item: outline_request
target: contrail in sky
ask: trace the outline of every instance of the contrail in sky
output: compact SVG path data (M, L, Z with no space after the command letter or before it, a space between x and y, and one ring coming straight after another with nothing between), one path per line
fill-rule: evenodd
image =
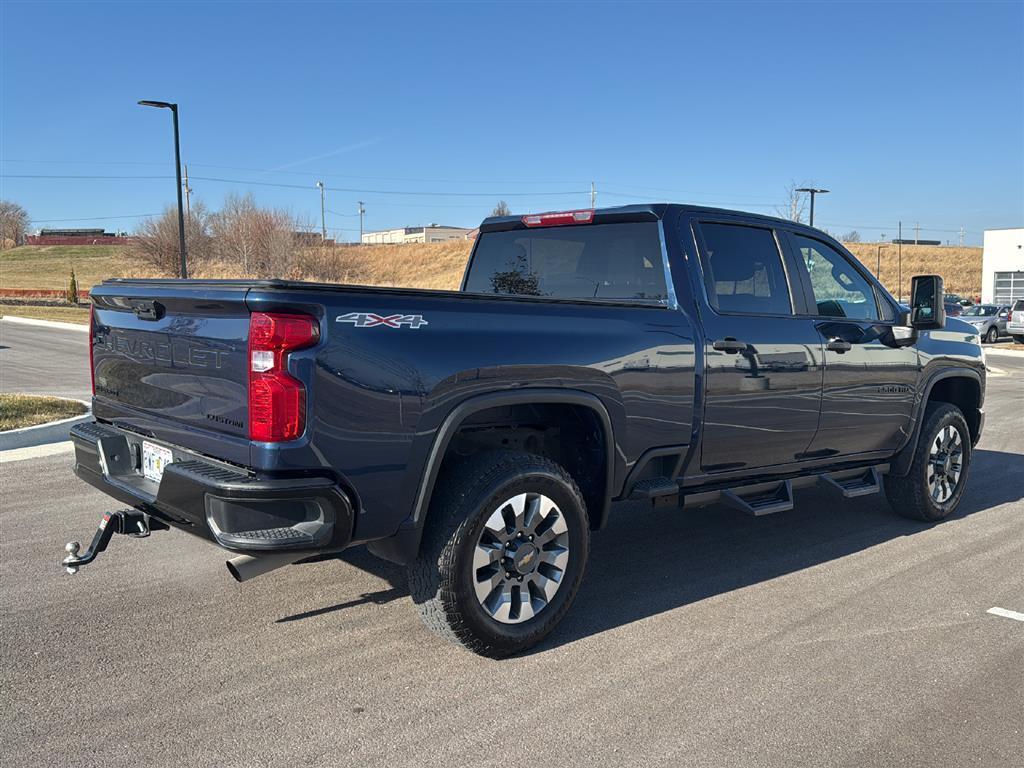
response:
M383 137L375 137L341 147L330 152L310 157L285 164L270 169L264 173L280 171L299 166L315 161L343 154L374 145L383 140Z

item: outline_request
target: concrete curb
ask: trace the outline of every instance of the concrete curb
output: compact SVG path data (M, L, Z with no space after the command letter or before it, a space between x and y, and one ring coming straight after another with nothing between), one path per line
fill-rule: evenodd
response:
M71 441L63 441L44 445L15 449L7 451L0 451L0 465L13 462L42 458L73 452L74 448Z
M71 330L88 333L89 329L89 325L45 320L4 315L2 319L5 322L9 322L15 324L54 328L54 329Z
M84 423L92 420L91 410L87 410L84 414L70 418L34 426L0 432L0 451L6 451L66 441L69 439L69 432L72 427L80 423Z
M1024 351L1007 349L1002 349L990 346L984 348L987 356L988 355L1014 357L1024 357Z

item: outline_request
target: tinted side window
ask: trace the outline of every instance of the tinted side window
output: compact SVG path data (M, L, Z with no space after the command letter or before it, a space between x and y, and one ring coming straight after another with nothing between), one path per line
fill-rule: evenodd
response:
M879 314L871 284L854 268L844 256L822 242L794 234L794 242L807 268L817 308L817 315L857 319L878 320Z
M713 306L722 312L752 314L792 314L792 305L782 260L773 232L769 229L730 224L702 223L700 228L705 248L702 258L703 270L709 298Z
M583 225L481 233L464 287L467 292L593 299L625 299L666 301L668 295L658 225L654 222Z

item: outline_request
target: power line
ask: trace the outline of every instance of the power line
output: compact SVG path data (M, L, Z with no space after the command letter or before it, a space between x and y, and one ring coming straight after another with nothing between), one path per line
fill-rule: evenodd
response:
M0 178L44 179L65 180L73 180L77 179L86 180L164 180L175 177L166 175L154 176L141 176L135 175L131 176L117 175L59 175L37 174L0 174Z
M386 190L323 186L326 191L381 195L392 195L438 197L519 197L564 196L585 194L582 190L562 192L545 191L529 192L460 192L436 191ZM173 177L167 176L80 175L20 174L0 174L0 178L67 180L165 180ZM192 176L190 180L269 187L307 190L309 185L234 179L219 177Z
M687 202L697 205L720 206L752 207L759 208L772 208L776 207L774 204L730 201L711 201L691 200ZM651 195L637 195L626 193L611 191L606 189L602 189L602 194L608 196L651 202Z
M112 219L144 218L161 216L161 213L149 213L147 214L115 215L90 217L72 218L44 219L36 219L30 220L30 223L50 223L67 222L94 221Z
M503 179L456 179L413 177L387 177L329 173L317 175L327 178L339 178L382 181L395 181L425 183L478 184L577 184L583 185L589 183L581 180ZM75 165L96 165L165 166L166 162L146 161L37 160L19 160L1 159L0 163ZM287 175L309 178L317 174L310 172L281 170L272 168L259 168L247 166L238 166L198 163L194 162L190 164L195 168L206 168L244 171L256 173Z

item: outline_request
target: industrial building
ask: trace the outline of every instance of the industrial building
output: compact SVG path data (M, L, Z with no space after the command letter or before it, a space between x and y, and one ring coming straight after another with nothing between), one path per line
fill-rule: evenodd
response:
M986 230L984 234L982 268L982 303L1008 304L1017 299L1024 299L1024 227Z
M464 240L471 230L467 228L431 224L423 227L407 227L395 229L367 232L363 233L361 241L364 244L394 244L417 243L435 243L453 240Z

